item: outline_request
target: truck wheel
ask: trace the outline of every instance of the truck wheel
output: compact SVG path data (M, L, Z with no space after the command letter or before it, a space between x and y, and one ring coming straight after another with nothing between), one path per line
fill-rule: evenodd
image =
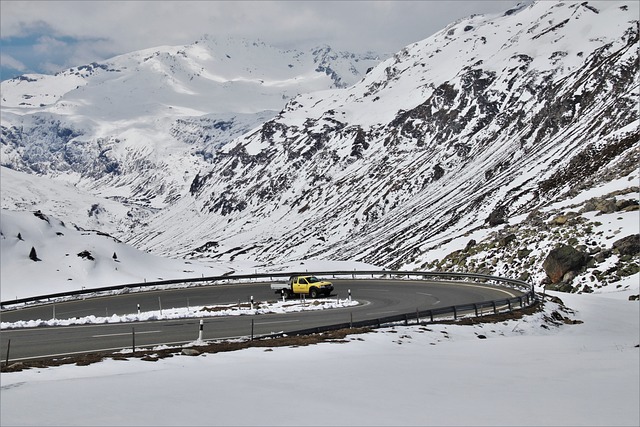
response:
M315 288L311 288L309 293L311 298L316 299L318 295L318 291L317 288L313 287Z

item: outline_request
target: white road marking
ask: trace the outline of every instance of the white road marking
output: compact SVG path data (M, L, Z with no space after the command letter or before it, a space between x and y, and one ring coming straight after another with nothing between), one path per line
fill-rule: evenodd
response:
M255 322L256 325L269 324L288 323L300 322L298 321L300 320L289 320L285 321L278 321L260 322Z
M428 296L436 300L433 304L434 305L436 305L440 303L441 301L436 297L431 294L427 293L419 292L416 293L418 294Z
M94 335L91 337L95 338L104 337L119 336L130 335L133 333L131 332L126 332L124 333L104 334L98 335ZM156 331L142 331L136 332L137 335L144 334L159 333L163 332L159 330Z

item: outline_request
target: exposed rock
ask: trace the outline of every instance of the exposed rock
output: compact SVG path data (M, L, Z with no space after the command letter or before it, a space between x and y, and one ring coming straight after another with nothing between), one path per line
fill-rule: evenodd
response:
M12 372L21 371L26 368L25 367L24 363L20 362L17 362L12 364L7 367L7 371Z
M199 351L191 348L183 348L181 352L183 355L192 356L197 356L201 354Z
M616 210L619 211L626 211L637 210L639 206L639 204L637 200L627 199L621 199L616 202Z
M616 202L615 198L611 199L606 199L597 201L595 205L597 210L601 213L612 213L616 211Z
M640 234L634 234L636 235L631 235L618 240L613 243L613 250L621 255L628 255L632 256L640 252Z
M591 212L596 210L596 206L595 199L590 199L585 202L581 211L582 212Z
M500 238L499 242L500 246L506 246L517 238L515 234L512 233Z
M467 252L478 243L475 241L477 240L471 239L467 244L465 248L465 252Z
M85 250L77 254L78 257L89 260L94 261L95 261L95 259L89 251Z
M552 283L559 283L568 271L577 270L585 266L589 258L587 254L583 253L568 245L563 245L552 250L543 262L543 267L548 277L551 279Z
M594 259L599 263L600 263L604 262L607 258L611 256L612 252L611 250L606 249L602 250L601 250L595 254Z
M490 227L494 227L501 224L507 223L506 216L507 212L505 207L498 207L493 210L489 216L486 221L488 222Z

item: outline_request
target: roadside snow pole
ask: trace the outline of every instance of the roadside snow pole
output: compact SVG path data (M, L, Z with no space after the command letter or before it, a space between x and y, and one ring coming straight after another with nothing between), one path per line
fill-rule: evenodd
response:
M187 298L187 311L190 312L190 309L189 298Z
M162 310L161 299L159 295L158 299L159 305L160 315L162 315Z
M53 319L56 319L56 315L55 304L53 304Z
M349 288L348 293L348 297L350 303L352 300L351 294L351 290Z
M141 313L140 304L137 304L137 311L138 315Z
M6 360L5 364L5 368L9 366L9 354L11 339L8 339L7 348Z
M283 288L281 291L282 299L282 300L284 303L286 299L285 296L285 291Z
M203 337L203 319L200 319L199 326L199 332L198 341L202 341Z
M254 300L252 295L250 298L251 311L252 310L254 309Z

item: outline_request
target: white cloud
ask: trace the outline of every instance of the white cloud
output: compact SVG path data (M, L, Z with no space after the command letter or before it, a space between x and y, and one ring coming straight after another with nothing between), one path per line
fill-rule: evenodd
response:
M109 39L113 49L121 53L159 45L192 43L206 33L215 36L230 35L261 39L272 44L288 45L328 43L339 49L348 49L360 51L371 50L394 52L409 44L427 37L454 20L474 13L499 12L507 9L517 1L503 1L308 1L49 1L45 2L15 1L2 3L1 25L3 38L24 34L27 28L49 27L55 36L67 36L79 39Z
M22 62L16 59L9 55L4 54L0 54L0 64L2 64L2 67L10 68L19 71L24 71L28 68Z

